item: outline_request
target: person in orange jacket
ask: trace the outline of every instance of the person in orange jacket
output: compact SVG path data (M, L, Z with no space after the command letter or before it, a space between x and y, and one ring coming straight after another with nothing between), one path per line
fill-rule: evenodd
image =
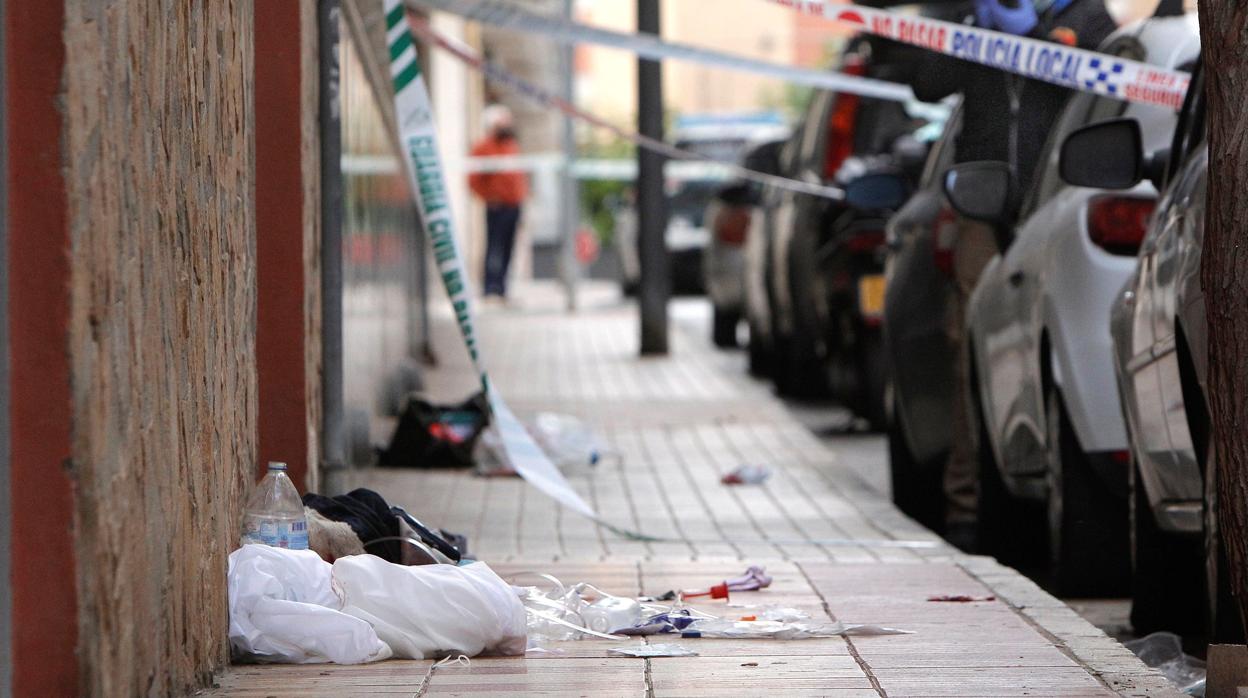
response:
M528 185L525 175L518 171L489 171L472 173L469 177L469 188L486 204L487 242L484 274L485 297L506 298L506 279L521 213L521 207L527 195ZM515 136L513 115L507 107L495 104L486 108L482 113L488 134L473 146L470 154L475 157L510 156L520 154L519 145Z

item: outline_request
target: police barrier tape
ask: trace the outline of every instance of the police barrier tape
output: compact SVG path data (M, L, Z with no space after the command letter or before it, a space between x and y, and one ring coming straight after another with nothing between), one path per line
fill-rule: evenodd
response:
M475 173L518 171L536 172L561 170L567 165L572 175L578 179L604 181L631 181L637 178L637 162L635 158L577 158L569 163L561 152L547 152L512 156L480 156L467 158L464 162L466 172ZM730 180L734 173L728 166L716 161L665 161L665 180L677 182L691 181L710 182L724 182Z
M542 35L551 40L566 44L590 43L632 52L643 57L657 60L672 59L692 61L771 76L795 83L832 90L897 101L913 99L913 92L909 86L882 80L842 74L837 72L787 66L682 44L667 42L652 36L626 34L532 13L514 4L497 0L409 0L412 4L453 14L486 24Z
M1104 95L1128 101L1180 109L1190 82L1190 74L1120 57L1036 39L949 22L826 0L765 0L800 12L852 24L866 32L1012 73L1081 91Z
M560 171L568 164L563 153L552 151L519 155L479 156L464 158L461 163L464 171L470 173L504 172L509 171L536 172ZM573 177L584 180L609 181L633 181L637 175L637 161L632 158L577 158L570 163L570 170ZM665 179L677 182L691 181L724 182L732 178L733 173L729 167L714 161L667 161L665 165ZM343 174L365 175L372 174L396 174L401 172L403 166L396 159L383 155L344 154L341 160Z
M519 94L541 105L609 131L618 137L639 147L654 151L672 159L714 165L739 178L793 191L841 201L845 195L841 189L803 181L790 179L772 174L748 169L737 164L718 161L695 152L681 149L659 140L626 130L576 107L564 99L539 86L533 84L486 60L465 44L437 32L425 21L417 20L412 23L412 30L425 41L446 51L469 66L481 72L487 79L514 89Z
M432 107L401 0L384 0L387 45L391 56L390 72L395 92L394 98L401 146L408 161L407 175L422 220L429 234L437 269L450 299L464 342L487 397L502 446L513 467L526 481L564 506L627 538L648 542L698 543L689 539L650 536L621 528L601 519L574 489L511 411L490 381L477 342L469 281L455 242L454 227L438 150ZM933 549L941 544L933 540L846 539L805 539L757 541L762 544Z
M1125 100L1180 109L1191 79L1188 73L1075 47L961 24L829 0L765 0L804 13L854 25L862 31L1005 71L1077 90ZM501 0L408 0L412 3L488 24L539 34L563 43L593 43L628 50L648 58L690 60L726 67L756 70L760 62L731 55L664 42L653 37L620 34L575 23L535 15ZM812 71L762 64L785 71L772 73L792 81L804 81L806 72L815 72L847 82L828 89L900 100L912 97L908 87L882 81L870 81L907 91L879 94L862 79L831 72Z
M432 106L401 0L384 0L387 44L391 55L390 73L395 91L394 98L401 146L408 161L407 176L422 219L430 238L437 270L451 302L462 337L489 403L494 423L507 458L525 480L572 511L597 520L597 514L568 483L561 472L536 443L490 382L477 340L469 279L456 245L453 219L437 146Z

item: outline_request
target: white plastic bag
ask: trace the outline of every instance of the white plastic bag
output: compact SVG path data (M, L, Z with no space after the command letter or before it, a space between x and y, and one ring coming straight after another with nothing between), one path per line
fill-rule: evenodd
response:
M390 658L392 652L368 623L339 611L340 601L331 586L331 566L310 550L290 550L261 545L246 545L230 554L228 569L231 646L237 657L254 661L289 663L328 663L355 664Z
M391 564L372 555L339 558L333 565L334 584L343 597L343 612L368 622L393 650L396 657L422 659L439 658L454 654L473 656L484 654L523 655L527 644L525 611L514 590L484 563L478 562L464 566L432 565L409 567Z
M595 433L582 420L570 415L545 412L536 415L530 426L530 431L552 459L561 467L574 466L594 466L606 453L606 449Z

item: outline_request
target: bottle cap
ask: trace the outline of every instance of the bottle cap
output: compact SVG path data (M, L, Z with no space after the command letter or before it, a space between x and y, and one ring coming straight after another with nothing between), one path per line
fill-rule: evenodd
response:
M268 464L268 469L271 471L275 470L280 471L287 471L287 464L283 462L270 461Z

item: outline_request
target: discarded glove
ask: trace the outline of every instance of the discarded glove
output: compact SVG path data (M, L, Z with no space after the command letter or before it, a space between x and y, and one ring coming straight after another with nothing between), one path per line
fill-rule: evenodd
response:
M1021 36L1029 33L1038 23L1038 16L1032 0L975 0L976 25L984 28L997 30Z

